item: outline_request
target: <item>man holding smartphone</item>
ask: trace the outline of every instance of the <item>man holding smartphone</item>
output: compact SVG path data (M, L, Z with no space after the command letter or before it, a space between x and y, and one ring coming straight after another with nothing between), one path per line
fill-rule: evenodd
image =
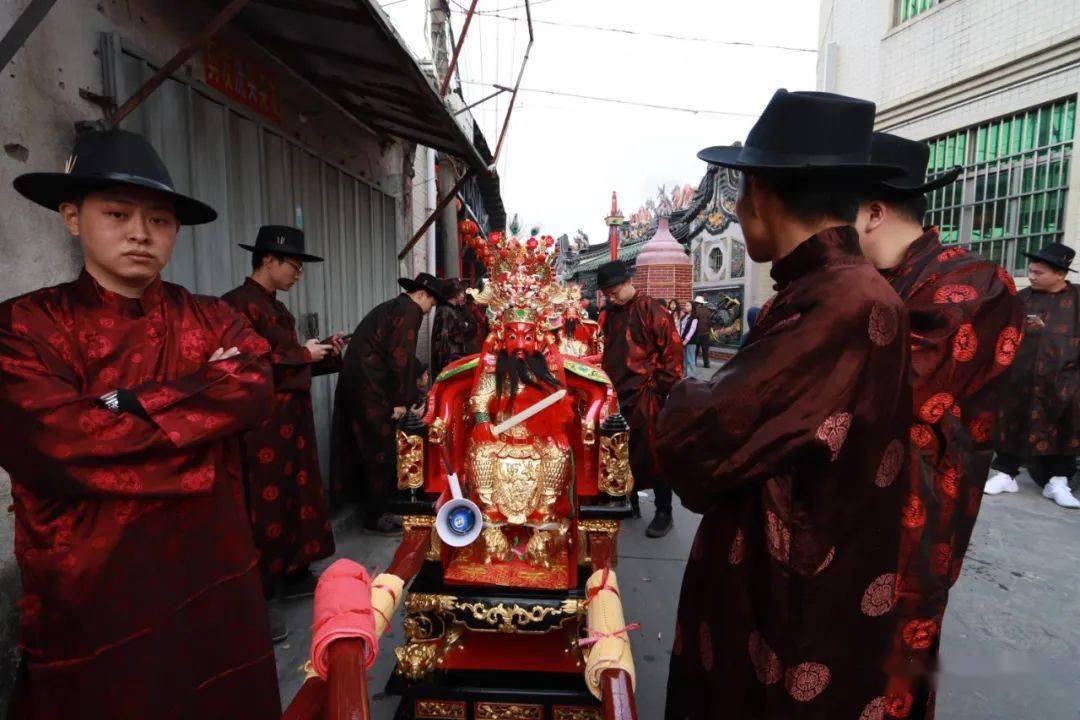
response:
M1029 259L1028 276L1031 285L1020 292L1025 314L1023 342L1019 346L1010 376L1011 392L1005 396L998 419L996 453L984 492L991 495L1019 491L1015 478L1023 464L1027 466L1032 479L1043 488L1043 496L1064 508L1080 509L1080 501L1072 494L1069 483L1076 471L1076 457L1080 443L1080 425L1077 421L1077 395L1080 388L1080 288L1066 280L1076 251L1060 243L1052 243L1033 253L1023 253Z
M309 570L310 563L332 555L335 549L319 466L310 389L314 376L338 372L345 343L341 332L323 341L313 338L300 345L294 316L277 297L277 291L287 292L301 279L304 263L321 262L322 258L305 252L304 231L289 226L267 225L260 228L254 245L239 245L252 253L252 274L240 285L222 298L248 319L252 326L271 346L270 358L275 382L275 408L271 421L244 436L244 471L247 499L254 540L259 552L259 566L265 596L313 594L316 579ZM277 642L288 635L283 616L270 608L271 635Z

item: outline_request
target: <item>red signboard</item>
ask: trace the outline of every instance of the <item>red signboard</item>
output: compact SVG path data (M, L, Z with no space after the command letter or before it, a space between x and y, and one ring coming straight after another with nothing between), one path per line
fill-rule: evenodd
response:
M274 73L260 66L256 61L237 55L211 39L206 45L203 54L203 62L205 81L208 85L220 91L229 97L279 123L280 119L277 79Z

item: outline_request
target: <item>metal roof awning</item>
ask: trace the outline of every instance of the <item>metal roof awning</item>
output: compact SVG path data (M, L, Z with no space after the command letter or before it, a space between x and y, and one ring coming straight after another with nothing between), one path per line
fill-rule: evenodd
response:
M487 164L473 141L472 132L459 125L393 26L372 0L251 0L233 21L257 42L357 119L374 130L413 141L458 157L482 176L488 174ZM205 0L218 10L227 5L226 0Z

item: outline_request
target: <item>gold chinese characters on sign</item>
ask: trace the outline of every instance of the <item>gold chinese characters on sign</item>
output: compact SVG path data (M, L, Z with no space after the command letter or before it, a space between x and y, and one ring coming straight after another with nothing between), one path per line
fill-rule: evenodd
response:
M424 481L423 473L424 467L424 439L422 435L411 435L400 429L397 432L397 486L399 490L417 490L423 487Z
M634 482L629 460L629 437L627 432L619 432L609 436L602 436L600 446L600 476L598 482L599 488L602 492L615 496L626 496L633 488Z

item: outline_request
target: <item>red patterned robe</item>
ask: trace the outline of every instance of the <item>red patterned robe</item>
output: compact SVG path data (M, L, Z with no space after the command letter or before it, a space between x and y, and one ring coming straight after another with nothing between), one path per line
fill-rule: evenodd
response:
M1027 331L1016 353L1016 361L1010 373L1010 391L1003 397L997 429L996 450L1022 460L1029 460L1048 455L1075 455L1080 453L1080 286L1070 283L1057 294L1025 288L1019 294L1024 314L1038 316L1046 325L1040 329Z
M327 504L319 467L310 388L313 376L337 372L340 367L340 358L331 357L313 364L310 352L298 342L295 319L284 304L249 277L241 286L222 297L249 320L254 328L270 345L276 395L275 411L266 424L244 436L244 473L254 538L260 557L260 571L266 591L271 590L282 574L305 567L314 561L333 555L335 546L327 511Z
M932 718L935 705L932 677L949 590L958 577L976 519L990 463L992 434L1004 374L1014 358L1022 324L1022 310L1014 283L1006 270L962 248L941 246L937 229L931 228L911 245L898 266L883 273L904 302L909 317L913 419L906 477L908 495L902 515L896 634L890 672L896 674L886 700L888 712L895 717Z
M403 293L375 307L359 324L346 351L335 394L331 448L331 485L347 498L361 500L369 520L373 520L385 510L385 503L396 487L396 425L392 418L393 407L413 405L419 395L416 380L416 338L424 315L419 305Z
M657 418L671 389L683 375L683 347L671 315L660 302L639 292L625 305L608 304L600 314L599 326L604 338L602 366L616 388L621 412L626 418L630 428L630 462L636 489L650 488L660 471L655 445L654 432Z
M274 659L244 500L239 436L267 418L273 400L267 345L235 311L217 299L195 296L181 287L156 280L138 301L105 290L84 271L76 281L33 292L0 304L0 464L11 474L15 519L15 552L22 576L21 633L26 670L12 717L63 718L278 718L280 712ZM118 387L133 390L149 418L112 413L97 405L97 397ZM239 347L236 358L207 364L215 348Z
M658 423L658 448L669 480L687 508L704 514L686 567L673 646L665 716L670 720L727 718L853 720L878 717L887 682L883 668L892 638L899 516L906 490L899 480L910 422L910 393L907 378L907 325L900 299L861 254L854 228L840 227L821 232L772 265L778 293L750 332L747 345L708 382L687 380L674 387Z

